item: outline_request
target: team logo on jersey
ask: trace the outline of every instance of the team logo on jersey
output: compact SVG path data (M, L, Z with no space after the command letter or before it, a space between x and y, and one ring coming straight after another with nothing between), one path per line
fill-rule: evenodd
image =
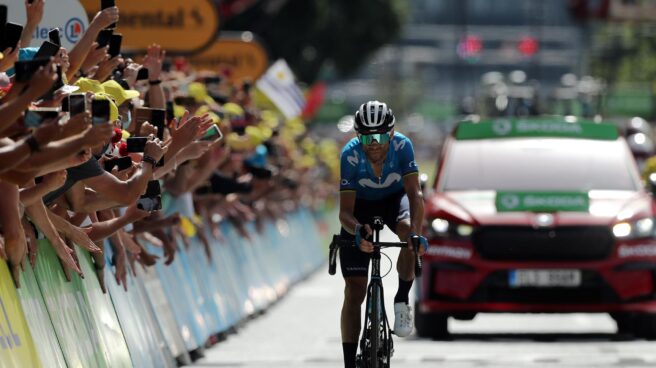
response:
M397 173L392 173L387 176L384 182L379 184L375 182L369 178L364 178L359 180L358 183L362 186L376 189L380 189L389 187L395 183L401 181L402 179L401 175Z
M412 168L417 167L417 165L416 161L412 161L409 163L409 167Z
M349 181L345 179L344 178L341 182L342 187L343 186L345 186L349 185Z
M397 141L393 141L393 143L395 151L400 151L398 150L403 149L406 143L406 141L405 140L404 140Z
M347 160L351 165L355 167L356 166L359 164L359 155L357 151L353 151L353 156L347 156Z

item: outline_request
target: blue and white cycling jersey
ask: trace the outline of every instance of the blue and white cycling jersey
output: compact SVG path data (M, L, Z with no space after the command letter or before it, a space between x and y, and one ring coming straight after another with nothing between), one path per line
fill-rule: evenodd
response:
M341 178L340 191L356 191L356 198L368 200L378 200L399 192L403 190L403 176L419 172L414 157L414 151L411 141L399 132L395 132L390 145L384 164L381 178L375 175L371 166L366 157L358 138L354 138L346 144L341 153Z

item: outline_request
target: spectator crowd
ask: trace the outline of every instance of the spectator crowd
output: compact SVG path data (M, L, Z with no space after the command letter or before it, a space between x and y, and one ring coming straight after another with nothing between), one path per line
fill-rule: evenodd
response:
M178 244L193 244L187 240L197 235L209 260L214 246L222 238L220 222L229 221L246 240L252 235L245 224L253 221L260 232L266 223L302 207L318 209L332 197L338 175L338 146L331 140L314 138L300 118L286 119L255 87L252 80L234 80L228 67L199 72L183 57L169 57L158 44L152 44L144 55L120 53L112 43L112 26L121 20L116 6L98 12L79 41L70 49L62 48L56 37L32 49L32 35L44 15L44 0L26 1L27 22L22 25L8 23L2 26L0 73L0 256L8 262L16 287L20 287L20 271L39 262L37 240L46 238L56 252L68 280L74 272L83 276L74 249L78 246L91 254L102 290L107 282L117 282L127 289L126 275L137 267L152 267L157 261L169 264L175 260ZM112 247L115 280L103 280L105 260L103 253L105 244ZM156 258L145 244L163 248L165 260Z

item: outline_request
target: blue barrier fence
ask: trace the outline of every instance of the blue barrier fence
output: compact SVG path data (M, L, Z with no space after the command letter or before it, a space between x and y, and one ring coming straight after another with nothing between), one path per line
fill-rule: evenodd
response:
M328 229L336 225L325 227L325 220L337 217L331 210L318 214L304 208L284 218L265 224L262 233L257 232L254 224L248 224L247 229L252 236L251 240L243 239L231 225L224 223L220 226L226 241L212 243L212 261L208 259L198 237L191 238L188 247L181 242L174 262L167 267L161 261L154 267L146 269L137 264L136 276L128 274L128 291L117 285L109 263L112 257L110 243L105 243L105 255L108 265L104 271L107 294L102 294L89 253L78 249L77 253L85 279L73 274L69 283L54 251L45 239L40 241L36 269L26 269L21 276L22 286L17 293L0 281L0 301L12 307L6 319L14 321L14 325L25 326L14 339L23 341L20 349L7 347L4 330L0 328L0 367L46 366L51 367L170 367L190 362L189 352L203 349L212 336L230 331L251 316L267 308L282 297L292 285L306 277L324 263ZM163 257L163 250L148 243L148 250ZM6 265L2 263L0 273L7 274Z

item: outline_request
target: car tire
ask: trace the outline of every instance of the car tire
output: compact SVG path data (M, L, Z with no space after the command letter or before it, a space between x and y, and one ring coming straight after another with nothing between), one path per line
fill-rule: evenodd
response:
M635 316L629 313L611 313L611 317L615 320L618 329L617 333L622 335L627 334L634 334L635 332L636 323Z
M415 303L415 324L416 332L419 337L429 338L441 340L449 338L448 325L447 323L449 315L445 313L422 313L418 307L418 303Z
M649 340L656 340L656 314L652 313L641 313L636 316L635 331L635 336Z

